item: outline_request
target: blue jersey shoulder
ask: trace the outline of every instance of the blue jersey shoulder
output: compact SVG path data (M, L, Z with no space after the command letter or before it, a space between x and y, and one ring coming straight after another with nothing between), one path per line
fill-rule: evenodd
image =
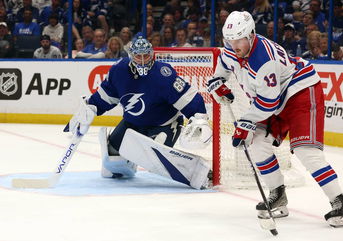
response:
M267 62L271 60L275 60L275 54L273 49L271 45L272 41L267 39L262 36L258 35L256 35L257 41L255 48L249 58L249 64L252 69L256 72L260 69L259 68Z

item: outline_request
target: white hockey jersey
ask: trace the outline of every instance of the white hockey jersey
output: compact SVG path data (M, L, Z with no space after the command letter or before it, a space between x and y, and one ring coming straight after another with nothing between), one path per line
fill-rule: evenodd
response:
M251 105L248 111L243 114L242 119L258 122L262 121L274 114L277 115L282 111L288 99L295 94L305 88L313 85L320 81L319 77L314 68L309 62L298 57L292 57L288 56L285 50L279 45L259 35L256 35L249 57L244 59L238 57L232 49L225 47L218 59L217 66L213 77L223 77L229 80L233 75L251 100Z

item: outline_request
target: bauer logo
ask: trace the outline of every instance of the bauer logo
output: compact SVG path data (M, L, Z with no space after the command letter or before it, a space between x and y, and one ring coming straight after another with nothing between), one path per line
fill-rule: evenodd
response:
M5 100L17 100L21 98L22 92L22 75L20 70L18 69L0 69L0 99Z

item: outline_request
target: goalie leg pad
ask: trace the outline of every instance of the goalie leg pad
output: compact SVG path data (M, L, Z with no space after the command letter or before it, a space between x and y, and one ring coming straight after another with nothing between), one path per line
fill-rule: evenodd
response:
M177 150L159 143L131 129L128 129L125 134L119 151L120 155L151 172L174 180L190 186L196 189L200 189L208 184L208 180L207 175L210 169L209 166L204 159L198 156ZM136 151L131 151L133 146Z
M116 155L110 156L108 151L107 130L106 128L101 128L99 132L99 139L101 148L102 160L102 166L101 173L103 177L108 177L117 178L121 177L126 178L130 178L134 176L136 172L138 166L134 163L129 161L118 155Z

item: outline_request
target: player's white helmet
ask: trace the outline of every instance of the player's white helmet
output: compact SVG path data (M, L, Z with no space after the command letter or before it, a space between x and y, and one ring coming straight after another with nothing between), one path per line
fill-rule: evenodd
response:
M144 36L138 36L132 43L129 49L129 56L131 60L132 65L136 68L138 75L143 76L147 75L153 64L153 49L151 43L146 39L142 37Z
M224 44L225 43L230 40L236 40L241 39L245 37L250 41L251 41L251 33L255 34L255 24L254 20L252 16L249 12L245 11L241 12L238 11L234 11L228 16L222 29L223 36L224 40Z

